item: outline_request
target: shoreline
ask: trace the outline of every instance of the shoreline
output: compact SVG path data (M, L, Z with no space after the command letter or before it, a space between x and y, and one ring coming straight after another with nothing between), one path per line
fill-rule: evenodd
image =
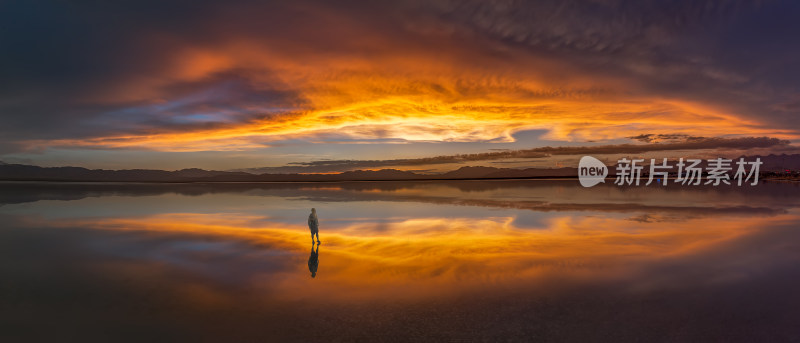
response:
M47 179L0 180L0 184L7 183L69 183L76 184L80 183L95 184L100 184L104 183L113 184L249 184L272 183L331 183L354 182L412 182L421 181L425 182L436 181L495 181L518 180L578 180L577 176L573 177L535 177L513 178L435 178L413 179L374 179L352 180L300 180L292 181L288 180L284 181L228 181L206 180L168 181L139 181L109 180L69 180Z

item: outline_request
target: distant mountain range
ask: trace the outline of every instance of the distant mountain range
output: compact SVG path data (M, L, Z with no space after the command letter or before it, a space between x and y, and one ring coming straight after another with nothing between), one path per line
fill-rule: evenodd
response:
M89 169L77 167L43 167L14 164L2 164L0 168L0 180L9 181L63 181L86 182L298 182L343 181L402 180L468 179L495 179L575 176L577 172L576 168L547 169L528 169L522 170L485 167L463 167L457 170L437 175L425 175L392 169L385 169L374 171L357 170L334 174L254 174L242 172L211 171L199 169L186 169L175 171L133 169L129 170L113 170Z
M137 169L119 170L88 169L79 167L44 167L6 163L0 162L0 181L59 181L82 182L297 182L399 180L441 180L554 178L577 177L576 167L556 168L537 168L519 169L472 166L463 167L453 171L435 175L427 175L393 169L385 169L374 171L357 170L333 174L256 174L244 172L214 171L193 168L173 171ZM761 172L800 169L800 154L788 155L750 156L745 158L750 162L759 157L763 163ZM610 175L614 175L615 166L609 166Z

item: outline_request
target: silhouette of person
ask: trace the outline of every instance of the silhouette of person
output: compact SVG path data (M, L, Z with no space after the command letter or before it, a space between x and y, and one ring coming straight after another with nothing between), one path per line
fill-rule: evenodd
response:
M316 245L316 251L314 250L315 245L312 241L312 247L310 256L308 262L308 267L312 278L315 278L317 270L318 270L319 262L319 244Z
M314 236L316 235L318 245L320 243L318 231L319 231L319 220L318 220L315 208L311 208L311 213L308 218L308 223L311 234L312 245L314 241Z

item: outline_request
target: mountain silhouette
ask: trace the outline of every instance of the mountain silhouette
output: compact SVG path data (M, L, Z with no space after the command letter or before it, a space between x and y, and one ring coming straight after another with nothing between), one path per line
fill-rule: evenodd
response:
M81 182L300 182L345 181L431 180L554 178L577 177L577 168L572 167L560 168L537 168L519 169L476 166L467 166L441 174L430 175L392 169L370 170L358 170L332 174L256 174L238 171L217 171L194 168L173 171L142 169L114 170L90 169L79 167L43 167L28 165L0 163L0 181L58 181ZM760 172L800 169L800 154L788 155L748 156L744 158L748 161L753 161L759 157L764 164L760 167ZM609 175L615 175L615 166L609 166ZM705 160L701 167L707 166Z

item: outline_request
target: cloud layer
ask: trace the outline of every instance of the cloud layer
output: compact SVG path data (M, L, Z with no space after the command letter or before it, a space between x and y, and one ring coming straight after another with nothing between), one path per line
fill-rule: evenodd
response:
M194 1L87 3L7 3L2 6L0 40L6 49L0 60L0 103L3 153L52 149L124 149L170 151L250 151L298 140L321 143L510 142L518 131L547 130L544 138L557 141L609 141L643 134L701 136L763 136L795 140L800 136L800 123L796 120L800 101L799 71L792 67L800 55L793 33L799 30L800 5L787 1L757 3L734 1L711 3L672 1L544 1L527 4L509 1L403 1L390 3L300 1L288 3Z
M659 135L645 134L635 138L650 142L656 139L674 139L670 142L647 144L622 144L586 146L542 147L529 149L496 151L483 153L448 155L408 159L364 160L323 160L304 162L293 162L285 166L245 169L251 172L265 173L308 172L334 172L358 169L369 169L389 167L424 166L443 164L462 163L514 159L536 159L557 156L603 155L628 154L638 154L650 152L675 151L699 151L717 149L745 150L763 148L782 149L796 149L788 141L775 138L761 137L725 138L691 137L676 135Z

